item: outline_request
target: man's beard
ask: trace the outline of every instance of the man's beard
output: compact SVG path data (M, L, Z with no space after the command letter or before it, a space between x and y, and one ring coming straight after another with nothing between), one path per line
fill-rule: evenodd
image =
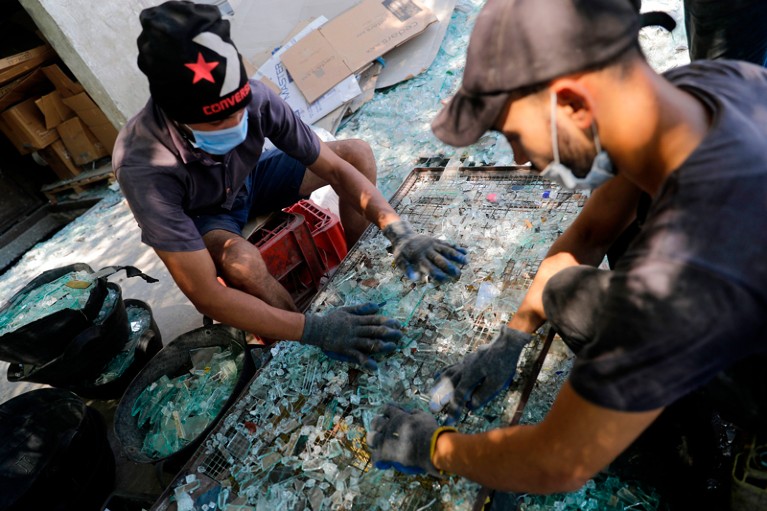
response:
M593 148L588 147L578 146L574 139L565 131L560 129L558 132L560 159L561 163L570 169L576 177L582 178L590 172L593 163L596 156Z

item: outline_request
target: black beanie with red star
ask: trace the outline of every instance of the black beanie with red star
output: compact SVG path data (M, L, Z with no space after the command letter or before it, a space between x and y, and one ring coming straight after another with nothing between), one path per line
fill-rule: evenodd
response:
M140 12L140 21L143 29L137 41L139 51L138 66L148 78L152 98L168 116L178 122L190 124L209 122L224 119L247 105L251 98L251 90L241 56L230 38L229 22L222 19L219 9L214 6L173 0Z

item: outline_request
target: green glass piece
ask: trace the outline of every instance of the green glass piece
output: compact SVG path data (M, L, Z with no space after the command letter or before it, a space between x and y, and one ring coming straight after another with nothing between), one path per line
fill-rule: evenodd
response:
M127 307L126 311L131 330L128 341L123 348L105 367L102 373L95 382L96 385L103 385L117 379L122 376L135 359L135 350L142 337L151 325L151 315L148 310L141 307Z
M158 457L165 457L179 450L180 446L180 440L176 426L172 415L168 414L167 416L163 417L162 421L158 422L159 428L159 433L164 440L162 447L157 453Z
M160 434L165 440L164 446L147 454L154 457L170 455L202 434L219 413L231 395L239 376L239 368L243 362L244 352L235 353L230 349L221 350L218 346L212 349L204 348L189 354L197 365L191 371L171 380L166 377L162 380L163 385L150 386L139 398L142 404L133 408L138 411L139 427L148 426L148 435Z
M186 434L186 438L191 440L196 437L203 432L210 422L209 418L205 416L192 416L184 418L184 427Z
M134 403L132 410L132 415L134 416L140 413L148 405L155 395L155 390L160 389L170 383L170 380L165 374L155 382L146 387L138 397Z
M177 389L172 381L155 386L150 399L147 404L142 407L139 413L138 420L138 426L143 427L154 415L158 414L168 398L173 396L177 390ZM151 389L152 385L149 386Z
M96 318L95 317L94 323L98 325L102 324L115 308L119 295L118 291L110 287L107 291L107 294L105 298L101 308Z
M198 349L190 350L190 355L192 362L193 369L198 370L206 370L210 365L211 361L215 355L221 352L221 348L217 346L212 347L207 347Z
M87 302L92 290L92 286L82 287L82 285L68 286L67 284L74 281L81 282L92 282L91 274L84 272L71 272L65 275L16 297L13 302L9 304L0 316L0 335L14 331L30 323L65 309L81 310Z

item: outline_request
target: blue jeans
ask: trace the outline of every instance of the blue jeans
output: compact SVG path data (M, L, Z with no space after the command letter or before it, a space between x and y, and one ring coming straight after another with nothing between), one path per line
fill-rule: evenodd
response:
M306 169L301 163L276 148L262 154L254 171L249 175L242 189L235 200L231 210L222 209L217 213L200 215L193 217L195 225L202 236L213 230L220 229L240 235L247 221L257 216L283 209L306 197L300 195L299 191Z

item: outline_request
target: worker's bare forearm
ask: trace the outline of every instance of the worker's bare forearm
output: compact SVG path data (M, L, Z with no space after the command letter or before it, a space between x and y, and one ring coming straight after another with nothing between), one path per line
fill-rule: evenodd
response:
M359 170L348 161L343 159L325 144L323 142L317 160L311 165L310 170L330 184L343 202L352 206L368 220L382 229L389 224L399 220L399 217L374 184Z
M333 188L342 200L358 207L358 211L369 221L382 229L391 223L399 220L399 216L375 186L352 167L335 182L330 182Z
M273 307L253 296L235 289L222 287L214 295L202 300L191 300L200 312L220 322L267 338L285 340L299 340L302 336L305 318L303 314L284 310Z
M434 466L447 473L459 475L496 490L516 492L550 493L572 491L583 485L587 479L580 478L563 466L547 444L539 441L535 426L516 426L475 434L446 433L439 436L433 459Z
M280 309L271 306L256 297L233 288L222 286L216 278L217 274L215 266L207 249L188 252L172 252L156 250L157 254L165 264L179 288L200 312L220 322L255 334L274 339L297 340L302 336L304 325L304 316L299 313Z
M514 426L472 435L453 433L444 433L438 437L432 461L437 469L463 476L491 488L507 491L549 493L575 490L610 463L634 441L661 413L662 409L639 412L626 412L608 409L589 402L578 395L568 380L562 387L549 413L541 423L528 426Z

